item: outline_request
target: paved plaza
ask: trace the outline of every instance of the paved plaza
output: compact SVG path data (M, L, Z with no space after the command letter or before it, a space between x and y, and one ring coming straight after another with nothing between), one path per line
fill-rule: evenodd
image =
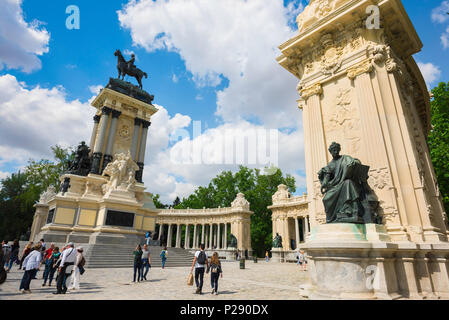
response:
M43 266L37 276L38 280L33 280L31 284L31 294L24 294L19 291L19 286L23 271L19 271L15 265L5 283L0 286L0 300L18 300L25 299L37 300L41 299L50 300L155 300L272 300L298 300L302 299L299 294L299 286L307 281L309 273L300 271L299 267L293 263L284 264L261 261L257 264L252 261L247 261L245 270L241 270L238 262L223 262L223 277L219 282L219 296L211 295L210 282L210 274L205 275L205 282L202 296L194 294L195 286L186 286L187 278L190 268L183 267L179 268L168 268L163 270L159 267L152 268L149 272L148 281L136 284L131 283L133 274L133 269L89 269L81 278L81 290L70 291L65 295L53 295L55 288L55 283L50 287L42 287Z

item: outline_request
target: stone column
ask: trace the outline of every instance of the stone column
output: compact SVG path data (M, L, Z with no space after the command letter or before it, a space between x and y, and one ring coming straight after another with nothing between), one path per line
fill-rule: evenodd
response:
M104 142L110 114L113 110L107 107L102 108L102 114L99 127L99 132L98 137L96 141L93 153L93 157L92 166L90 173L95 174L100 174L100 167Z
M227 229L228 225L229 224L225 223L224 236L223 234L224 238L224 247L226 250L228 246L227 241Z
M176 248L181 248L181 237L182 225L180 224L177 225L176 243Z
M139 137L140 126L142 122L142 119L138 118L135 118L134 121L134 130L131 148L131 154L134 161L136 162L138 161L137 156L137 149Z
M305 237L307 237L307 235L308 235L310 231L309 230L309 218L307 217L306 216L304 221L305 225L305 228L306 232Z
M295 224L296 240L296 247L299 248L300 242L300 235L299 226L298 217L293 218L295 219Z
M200 245L206 242L204 242L205 240L205 226L206 225L202 224L202 230L201 241Z
M193 245L192 248L197 248L197 229L198 225L195 224L194 227Z
M93 150L95 146L95 142L97 134L97 130L100 122L101 116L99 115L95 115L93 118L94 122L94 126L89 146L91 150L91 155L93 152Z
M306 240L306 233L307 235L306 226L306 218L303 218L302 221L302 225L303 239L304 243Z
M171 242L172 244L172 224L169 224L168 227L167 245L167 247L172 247Z
M185 249L189 249L190 247L190 228L189 224L186 224L185 238L185 242L184 247Z
M164 225L162 224L160 224L159 231L158 239L160 242L161 238L161 237L163 230Z
M121 112L116 110L112 110L112 118L110 127L107 141L107 145L103 161L103 164L101 172L103 172L106 167L113 159L112 151L113 153L114 140L116 132L118 119L120 117L121 113Z
M222 247L221 229L221 224L219 223L218 222L217 229L217 249L221 249Z
M142 183L143 174L145 157L146 145L148 130L148 129L151 124L151 122L143 120L142 121L142 132L140 146L138 161L137 163L140 169L136 173L136 180L141 183Z
M213 235L213 224L210 224L209 227L209 249L212 249Z

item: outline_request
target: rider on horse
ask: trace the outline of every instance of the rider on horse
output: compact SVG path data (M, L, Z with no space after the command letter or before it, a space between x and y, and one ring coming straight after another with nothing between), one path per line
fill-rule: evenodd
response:
M131 54L131 58L128 62L127 60L128 69L131 70L132 70L137 67L134 65L135 59L135 54Z

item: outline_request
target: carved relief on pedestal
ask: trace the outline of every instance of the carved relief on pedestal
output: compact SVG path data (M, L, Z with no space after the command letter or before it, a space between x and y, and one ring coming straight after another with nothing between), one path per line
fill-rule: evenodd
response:
M330 105L324 111L323 115L326 127L329 132L328 137L328 144L332 141L341 141L347 153L350 154L357 155L360 149L361 125L359 114L357 109L351 101L352 89L350 88L346 89L340 88L336 97L334 106Z
M391 175L389 169L387 168L378 168L376 169L371 169L369 175L368 183L374 190L375 191L377 190L392 189L393 187L391 179Z
M356 78L357 76L362 74L371 72L373 69L373 67L371 61L367 60L357 65L352 67L347 70L347 74L348 78L352 80Z
M83 196L83 197L90 196L103 197L102 186L101 184L97 184L93 182L89 181L87 181L86 186L86 190Z
M106 167L103 173L103 176L109 176L109 181L102 186L102 190L105 195L109 194L113 191L124 191L134 193L134 187L136 183L135 176L135 172L139 170L138 165L133 161L129 151L128 150L128 154L116 154L113 162L109 163Z
M134 128L133 120L129 117L121 116L117 128L117 132L115 136L115 141L113 150L113 154L127 153L129 149L130 151L132 140L132 135Z
M322 55L320 64L321 68L321 72L326 75L333 75L341 67L342 61L343 47L335 45L331 34L326 34L321 38L322 48Z
M321 184L319 180L315 180L317 181L314 181L314 191L313 198L315 202L320 204L320 206L315 206L317 211L315 213L315 219L318 224L325 224L326 222L326 213L322 210L317 209L320 207L324 209L324 207L322 204L323 198L324 196L321 191Z

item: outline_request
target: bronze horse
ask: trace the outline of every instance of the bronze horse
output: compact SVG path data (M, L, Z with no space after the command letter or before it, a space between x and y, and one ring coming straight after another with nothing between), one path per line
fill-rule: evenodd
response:
M132 68L131 71L128 67L128 64L124 58L120 50L116 50L113 56L117 56L118 58L117 68L119 73L118 78L119 79L123 80L125 75L128 75L132 77L135 77L139 85L139 89L143 89L142 82L143 81L141 81L143 77L148 78L148 75L140 69L136 67L137 68Z

